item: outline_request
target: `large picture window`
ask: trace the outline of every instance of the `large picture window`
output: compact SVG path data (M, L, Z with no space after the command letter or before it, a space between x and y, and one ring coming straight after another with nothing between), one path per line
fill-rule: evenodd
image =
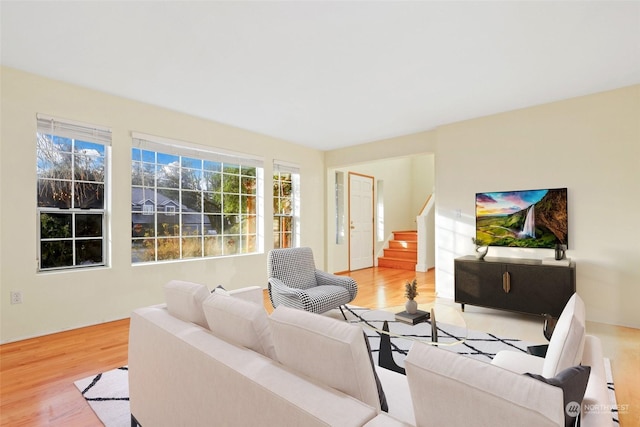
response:
M150 138L134 135L134 146L132 150L132 213L132 263L137 263L235 255L259 252L262 247L258 233L262 185L262 162L258 159L225 153L217 153L191 147L159 142Z
M108 151L111 141L111 132L107 129L38 115L37 127L37 204L39 228L38 232L39 244L39 267L40 271L107 265L107 251L105 201L107 190Z
M274 248L287 248L299 246L299 235L298 231L299 213L299 171L298 167L281 162L274 161L273 184L273 210L274 214L273 225L273 230Z

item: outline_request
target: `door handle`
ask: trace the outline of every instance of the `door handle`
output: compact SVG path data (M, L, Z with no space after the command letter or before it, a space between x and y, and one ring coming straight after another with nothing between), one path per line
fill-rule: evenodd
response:
M352 225L353 226L350 226L351 229L355 229L356 227Z
M505 293L509 293L510 291L510 273L508 272L504 272L503 275L503 290Z

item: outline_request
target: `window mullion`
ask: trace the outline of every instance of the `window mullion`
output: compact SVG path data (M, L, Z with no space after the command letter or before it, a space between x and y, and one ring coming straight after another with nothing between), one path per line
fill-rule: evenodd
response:
M258 236L254 229L259 207L264 201L255 195L257 185L264 185L258 178L263 170L257 166L245 166L243 161L227 163L221 160L215 160L214 154L200 157L192 150L176 146L168 147L167 151L158 151L152 146L135 139L132 151L132 166L150 157L150 153L154 153L156 162L153 174L156 193L160 185L162 194L156 201L161 206L180 205L179 215L173 217L168 215L159 208L154 211L156 236L154 240L156 247L156 261L180 260L196 257L213 257L255 252L261 245L248 245ZM132 242L138 249L132 259L133 264L154 258L144 251L152 251L139 244L142 238L134 233ZM135 205L131 211L133 223L149 223L143 219L136 220L144 206ZM160 222L172 227L171 233L163 234ZM132 191L137 191L140 181L137 177L132 182ZM210 185L203 185L201 180L206 180ZM139 197L133 203L141 203Z

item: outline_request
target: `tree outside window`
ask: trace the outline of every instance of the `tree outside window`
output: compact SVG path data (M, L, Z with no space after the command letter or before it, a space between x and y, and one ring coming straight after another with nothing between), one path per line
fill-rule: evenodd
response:
M215 154L204 154L202 158L195 157L190 150L180 153L180 147L171 146L172 154L138 148L132 148L132 263L236 255L258 252L257 211L258 167L225 161L208 160Z
M58 269L97 266L106 265L105 216L105 193L107 152L106 145L73 137L74 133L85 134L88 128L38 118L37 139L37 203L39 226L39 267L41 271ZM102 132L110 138L111 132Z
M288 248L297 246L297 209L298 197L297 184L299 177L297 173L281 170L276 165L273 177L273 232L274 248Z

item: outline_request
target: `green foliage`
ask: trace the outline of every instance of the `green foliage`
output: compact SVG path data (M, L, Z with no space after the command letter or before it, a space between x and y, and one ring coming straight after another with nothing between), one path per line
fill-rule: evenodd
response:
M67 238L71 237L72 214L60 214L42 213L40 216L41 234L41 238Z
M474 244L478 247L486 246L486 244L484 240L483 239L479 239L472 237L471 239Z
M73 249L71 241L46 241L41 243L41 268L45 268L68 267L73 265Z
M405 297L410 300L412 300L418 295L417 286L417 279L415 279L411 282L406 281L405 288Z

